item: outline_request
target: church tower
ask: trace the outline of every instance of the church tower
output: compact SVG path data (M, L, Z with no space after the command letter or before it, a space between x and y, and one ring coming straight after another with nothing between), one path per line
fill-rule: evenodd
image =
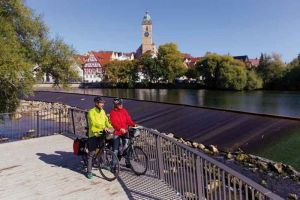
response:
M152 20L148 12L146 12L143 18L142 23L142 43L136 53L137 57L139 57L143 54L147 52L151 52L150 53L155 56L157 53L157 49L154 43L153 44L152 26Z
M143 54L148 51L152 51L152 46L153 42L152 37L152 21L150 16L148 12L146 12L143 18L142 25L142 54Z

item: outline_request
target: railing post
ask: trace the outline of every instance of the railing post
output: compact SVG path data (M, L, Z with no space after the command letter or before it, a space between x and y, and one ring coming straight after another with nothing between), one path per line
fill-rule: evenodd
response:
M198 155L194 155L196 156L196 175L197 187L198 199L205 199L204 197L204 193L203 195L202 190L204 186L202 184L202 178L203 174L201 172L204 170L201 168L200 161L200 157Z
M156 143L157 153L158 159L159 175L159 179L162 179L163 181L164 177L164 172L163 161L162 148L161 144L162 142L161 137L157 135L156 138Z
M71 109L71 115L72 119L73 131L74 135L76 135L75 125L74 116L74 111L75 110Z
M59 109L59 134L63 133L62 132L62 124L61 126L62 121L61 117L62 111L63 110Z
M37 131L36 134L37 132L37 137L40 137L39 124L39 111L36 111L37 119Z

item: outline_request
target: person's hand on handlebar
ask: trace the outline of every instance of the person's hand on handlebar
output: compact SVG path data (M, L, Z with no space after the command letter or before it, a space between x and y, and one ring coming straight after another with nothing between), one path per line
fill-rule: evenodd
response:
M126 134L126 131L123 127L122 129L121 127L120 132L124 134L125 132Z

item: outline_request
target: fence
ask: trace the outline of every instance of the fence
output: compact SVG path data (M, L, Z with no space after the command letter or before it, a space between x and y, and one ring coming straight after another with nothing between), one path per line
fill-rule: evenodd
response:
M49 109L51 110L30 111L24 112L4 113L0 114L0 142L7 142L25 139L36 137L45 136L60 133L67 132L69 129L69 113L68 109Z
M148 167L150 174L164 181L169 185L184 199L195 200L193 199L205 200L232 200L230 199L239 200L254 200L283 199L255 182L203 153L187 146L170 137L151 129L144 128L140 137L136 138L136 144L142 147L149 159ZM6 113L0 115L0 142L4 142L35 137L50 135L57 133L72 133L76 135L85 135L87 126L86 111L75 109L50 109L52 110L35 111L16 113Z
M241 199L250 200L267 200L272 199L277 200L282 198L248 178L201 152L191 148L181 143L176 140L154 130L150 129L144 128L140 137L136 138L136 144L144 149L149 159L148 167L151 174L164 181L169 185L184 199L194 200L198 199L217 200L243 200ZM73 125L72 132L75 134L85 134L85 127L87 126L86 117L86 111L71 109L72 125Z

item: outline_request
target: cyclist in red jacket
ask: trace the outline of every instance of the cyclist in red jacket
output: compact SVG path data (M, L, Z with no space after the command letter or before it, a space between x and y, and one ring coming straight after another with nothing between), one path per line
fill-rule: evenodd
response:
M113 102L114 103L114 107L110 113L110 117L111 123L115 131L114 133L113 146L114 153L119 157L120 155L120 144L121 140L122 142L123 147L127 145L128 140L126 136L126 134L128 130L128 126L130 126L134 127L135 125L134 121L133 121L125 108L123 108L123 100L119 98L115 98ZM125 156L126 167L128 168L132 167L130 165L129 158Z

